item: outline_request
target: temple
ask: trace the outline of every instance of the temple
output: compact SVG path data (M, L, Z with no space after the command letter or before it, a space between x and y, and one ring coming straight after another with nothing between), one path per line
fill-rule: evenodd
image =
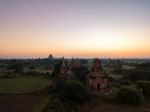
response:
M77 59L73 59L73 57L71 60L70 67L77 67L77 68L81 67L81 64L78 58Z
M68 79L68 68L66 63L63 57L62 60L60 67L60 74L59 72L60 76L61 77L65 79Z
M109 93L109 80L108 75L106 75L102 67L101 62L97 57L95 60L94 58L94 61L89 73L87 76L87 85L91 92L105 93ZM62 79L68 80L70 76L70 73L68 71L69 69L66 62L65 61L63 57L61 60L59 71L59 77ZM75 68L81 67L80 61L77 58L76 60L72 59L71 62L70 67L77 67Z
M107 93L109 92L109 82L108 77L103 70L102 65L101 67L101 62L100 60L96 58L97 59L94 59L93 65L91 69L89 74L88 75L87 80L87 84L92 92Z

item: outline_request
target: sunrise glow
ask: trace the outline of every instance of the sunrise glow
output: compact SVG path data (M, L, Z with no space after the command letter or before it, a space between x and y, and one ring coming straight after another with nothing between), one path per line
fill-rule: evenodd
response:
M119 2L119 0L102 0L98 1L96 0L88 1L84 0L80 1L79 0L75 1L61 0L52 1L42 0L43 1L35 0L27 1L13 0L9 2L2 0L0 2L0 58L28 58L47 57L50 53L57 57L61 56L70 57L115 57L120 58L125 57L148 58L150 57L150 12L149 14L150 6L150 1L146 0L136 0L138 1L127 0L123 2Z

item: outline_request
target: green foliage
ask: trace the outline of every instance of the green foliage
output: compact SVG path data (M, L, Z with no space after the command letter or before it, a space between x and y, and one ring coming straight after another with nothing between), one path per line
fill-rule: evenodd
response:
M55 76L52 80L53 84L52 89L52 91L59 94L59 93L61 89L65 83L66 80L64 80L60 77L59 76Z
M87 70L89 69L83 66L79 67L72 67L72 69L71 69L73 73L73 74L77 79L85 84L86 82L86 78L88 74L89 71Z
M46 77L50 77L50 73L49 72L45 72L44 74L44 72L32 71L28 71L21 74L24 74L22 75L29 76L39 76Z
M125 86L124 86L120 88L117 94L117 100L122 103L127 104L129 104L138 105L142 103L143 96L140 92L140 91L134 88L129 87Z
M132 83L133 82L128 79L122 79L120 83L122 85L131 85Z
M88 64L88 60L86 59L80 59L80 63L83 64Z
M135 70L131 72L128 76L129 79L133 81L143 80L148 81L146 80L150 80L150 71L148 70L141 70L135 69Z
M109 67L117 69L121 69L122 68L122 64L121 60L108 60L110 61L106 64L107 66L108 67Z
M85 102L88 98L89 96L89 92L87 88L81 83L78 81L67 81L61 89L60 94L60 99L63 101L65 101L72 104L81 103Z
M46 110L48 105L50 101L50 98L48 97L45 99L44 100L38 107L39 108L37 108L32 112L45 112L45 110Z
M63 104L63 102L62 102L57 98L59 97L52 97L51 95L50 100L50 102L47 108L48 111L46 112L62 112L61 107L61 106L65 106Z
M116 74L121 74L123 72L122 68L115 68L112 72Z
M11 69L14 70L15 73L22 73L23 69L23 64L19 63L15 62L17 63L14 63L8 66L7 69Z
M56 76L55 75L59 74L60 70L60 67L62 62L63 61L59 60L58 61L54 66L54 70L52 74L52 75Z
M138 88L142 89L143 91L143 93L145 97L146 98L150 99L150 81L138 81L137 84Z
M136 66L135 64L136 68L141 69L150 69L150 62L145 62L147 63L136 64Z
M30 70L34 70L35 68L35 66L30 66Z

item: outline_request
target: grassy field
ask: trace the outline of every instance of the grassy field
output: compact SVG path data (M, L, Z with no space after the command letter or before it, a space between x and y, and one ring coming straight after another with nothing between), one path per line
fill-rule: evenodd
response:
M49 82L51 81L45 78L32 76L18 76L20 77L8 78L0 78L0 93L7 94L13 94L13 93L15 94L28 93L39 90L43 89L49 85L50 85L51 82Z

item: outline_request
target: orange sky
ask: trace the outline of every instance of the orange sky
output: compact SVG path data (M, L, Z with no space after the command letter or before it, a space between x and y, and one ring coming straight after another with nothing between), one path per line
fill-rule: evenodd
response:
M117 0L99 1L94 0L90 1L82 0L84 1L70 1L64 0L64 3L60 0L56 1L36 1L32 0L30 1L24 1L16 0L12 1L0 1L0 11L1 15L0 20L0 58L26 58L47 57L50 53L57 57L61 56L70 57L117 57L115 58L129 57L150 58L150 12L149 14L150 6L149 8L150 2L146 0L142 1L135 1L127 0L123 2Z

